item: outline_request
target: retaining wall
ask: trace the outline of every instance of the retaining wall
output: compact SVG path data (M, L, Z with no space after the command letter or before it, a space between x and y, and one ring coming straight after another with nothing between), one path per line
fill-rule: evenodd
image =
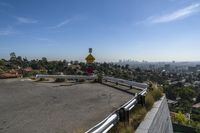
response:
M144 119L140 124L136 131L136 133L173 133L172 123L171 120L168 106L167 101L165 96L163 96L160 100L154 103L153 107L147 114Z

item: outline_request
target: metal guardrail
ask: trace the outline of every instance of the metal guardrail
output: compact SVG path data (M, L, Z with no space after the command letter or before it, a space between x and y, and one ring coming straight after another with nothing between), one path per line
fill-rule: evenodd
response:
M37 73L36 78L55 78L53 79L60 78L74 80L78 79L78 80L82 79L87 80L93 80L97 79L97 75L88 76L80 75L46 75L38 74Z
M87 131L84 133L106 133L114 126L119 122L120 118L119 110L121 109L126 111L127 112L131 111L135 106L138 102L138 99L137 99L140 94L140 96L143 95L141 96L145 95L146 92L147 94L147 89L149 88L145 88L144 90L137 95L135 96L130 100L122 106L112 113L106 118L98 124L91 128Z
M84 133L106 133L115 125L120 121L120 111L121 109L127 112L131 111L135 106L138 102L138 98L139 96L143 96L147 93L148 89L148 85L144 83L139 83L131 81L124 80L111 77L103 77L103 80L109 80L110 82L122 84L131 85L136 88L136 87L141 90L143 90L138 94L136 94L133 98L116 110L112 113L106 118L98 124L90 129L86 132Z
M148 88L148 85L144 83L140 83L133 81L126 80L112 77L104 76L103 76L102 80L103 78L103 80L118 84L124 85L138 89L143 90L146 88ZM54 78L54 79L58 78L69 79L73 80L80 79L89 80L93 80L98 79L98 76L96 75L89 76L81 75L49 75L37 74L36 76L37 80L39 78Z
M119 120L119 118L118 114L114 112L115 113L112 113L106 118L98 124L92 128L87 131L86 133L105 133L109 131Z
M115 83L117 84L126 85L132 88L132 87L138 89L143 90L148 87L148 85L144 83L140 83L133 81L126 80L112 77L105 76L104 75L103 80Z
M98 124L91 128L87 131L84 133L106 133L120 121L120 110L125 110L123 111L128 112L132 110L138 102L138 98L141 96L143 96L147 93L148 89L148 85L144 83L140 83L132 81L130 81L122 79L111 77L105 76L104 75L103 80L118 84L125 85L131 87L133 87L137 89L139 89L142 91L138 94L137 94L130 100L112 113L102 121L98 123ZM76 80L77 79L94 80L98 78L97 75L90 76L74 75L42 75L38 74L40 75L36 75L36 78L60 78Z

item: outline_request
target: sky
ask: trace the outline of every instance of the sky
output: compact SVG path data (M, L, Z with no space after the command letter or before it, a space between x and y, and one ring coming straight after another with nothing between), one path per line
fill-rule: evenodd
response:
M200 61L200 0L0 0L0 58L8 59L11 52L15 52L17 56L19 55L30 59L46 57L50 60L75 60L84 61L88 53L88 48L93 48L93 54L98 62L102 62L106 61L110 62L114 62L120 59L129 59L141 61L143 60L148 61Z

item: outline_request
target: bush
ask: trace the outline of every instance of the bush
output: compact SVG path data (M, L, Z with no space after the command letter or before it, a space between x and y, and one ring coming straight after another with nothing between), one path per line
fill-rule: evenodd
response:
M155 101L159 100L162 96L162 92L159 88L155 88L151 91L150 92L150 93L153 97Z
M196 126L196 133L200 133L200 124L199 122Z
M36 80L36 78L34 77L29 78L32 80Z
M42 78L40 78L39 81L48 81L48 79ZM32 77L31 79L33 79ZM34 79L35 79L35 78L34 77Z
M200 121L200 115L192 114L191 119L195 121Z
M57 82L64 82L66 80L62 78L58 78L54 81Z
M23 75L23 77L28 77L35 76L40 73L39 72L38 70L34 70L30 72L25 72Z
M127 126L126 126L122 128L120 128L119 133L133 133L134 132L134 128L130 125L129 125Z
M123 122L118 123L116 126L113 126L115 127L111 129L108 133L134 133L135 130L133 129L135 128L131 127L133 126L127 123L126 124Z
M139 106L137 106L134 110L131 117L130 118L130 123L132 126L133 127L136 129L144 118L147 112L146 108Z
M81 79L79 80L77 81L79 82L85 82L85 79Z
M145 106L148 112L152 107L153 105L155 100L154 99L152 95L150 94L152 93L148 93L145 98Z
M179 112L175 114L175 121L179 123L177 124L187 125L188 121L189 121L186 116L186 115L179 111Z
M47 74L47 71L45 70L40 70L40 74Z

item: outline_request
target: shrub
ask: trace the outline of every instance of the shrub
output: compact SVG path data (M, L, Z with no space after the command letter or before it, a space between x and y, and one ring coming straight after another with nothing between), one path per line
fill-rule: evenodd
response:
M153 83L152 82L151 87L149 87L150 92L149 92L153 97L155 101L159 100L162 96L162 88L157 85L158 84Z
M136 129L144 118L147 112L146 108L139 106L135 108L133 112L131 117L130 118L130 122L133 128L134 127Z
M199 122L196 126L196 133L200 133L200 124Z
M200 121L200 115L192 114L191 119L192 117L192 120L196 121Z
M58 78L54 81L57 82L64 82L66 80L62 78Z
M47 74L47 71L45 70L40 70L40 74Z
M49 81L49 79L41 78L37 81ZM36 78L34 77L30 79L34 80Z
M134 132L134 128L130 125L126 126L124 128L120 128L119 133L133 133Z
M131 127L133 126L127 123L126 124L122 122L121 122L116 125L118 126L116 126L109 131L109 133L134 133L135 130L133 129L135 128Z
M155 100L154 99L152 95L150 94L152 93L148 93L145 98L145 106L148 111L152 108L153 105Z
M150 92L150 93L153 97L155 101L159 100L162 96L162 92L159 88L155 88L151 91Z
M85 82L85 79L79 79L81 80L77 80L80 82Z
M36 78L34 77L30 77L31 80L36 80Z
M179 123L177 124L187 125L188 121L187 117L186 116L186 115L179 111L179 112L175 114L175 121Z

